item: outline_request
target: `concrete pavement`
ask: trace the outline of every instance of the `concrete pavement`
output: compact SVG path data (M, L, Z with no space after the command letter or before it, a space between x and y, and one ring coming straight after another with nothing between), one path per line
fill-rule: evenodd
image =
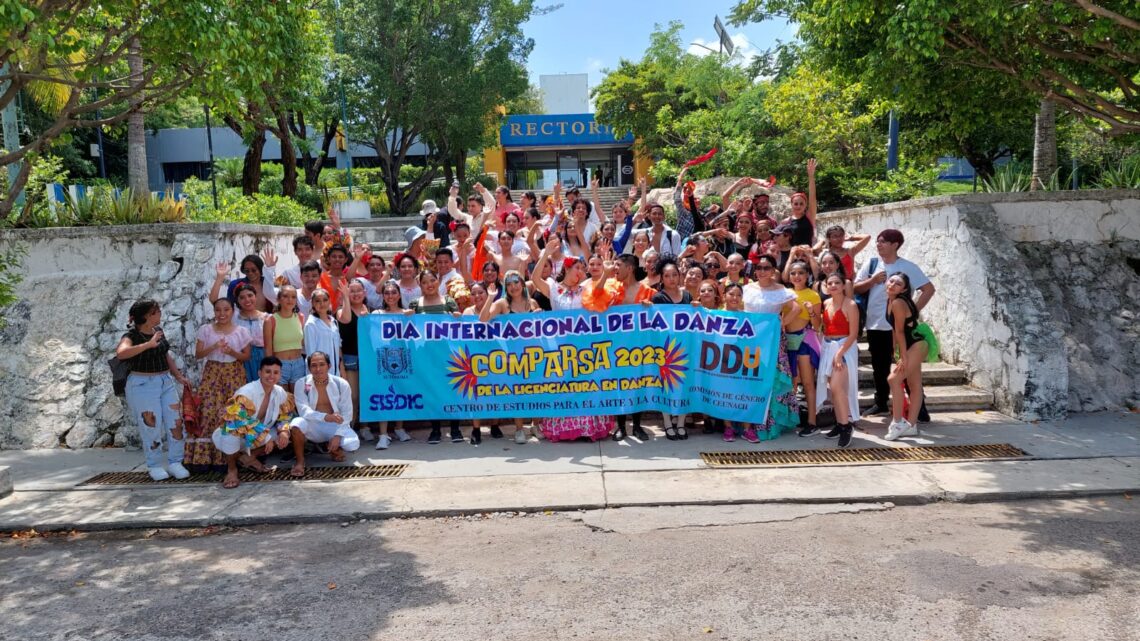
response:
M693 434L688 441L669 441L660 436L648 442L551 443L532 441L518 446L509 437L498 441L484 434L483 445L407 443L377 452L368 443L348 460L347 465L409 463L409 469L398 479L245 483L236 490L225 490L217 483L122 486L79 486L83 481L103 471L144 471L141 452L118 450L48 450L0 452L0 468L8 467L15 492L0 501L0 530L99 529L341 521L427 515L651 506L768 503L879 503L912 504L1087 496L1140 491L1140 415L1120 412L1080 416L1051 424L1025 424L992 412L939 414L921 438L891 443L882 440L883 419L864 421L866 432L857 432L853 447L1010 443L1030 454L1023 460L709 468L700 460L699 452L834 448L834 442L818 437L799 438L792 434L757 445L723 442L718 435ZM310 466L332 465L325 456L310 456Z

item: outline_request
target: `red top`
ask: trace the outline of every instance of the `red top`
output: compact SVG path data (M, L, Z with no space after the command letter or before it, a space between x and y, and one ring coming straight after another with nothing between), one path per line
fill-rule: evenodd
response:
M841 257L841 263L843 266L848 279L853 279L855 274L855 270L853 258L850 253L849 253Z
M825 305L823 312L823 329L825 337L833 338L836 337L846 337L849 333L849 322L842 310L838 310L835 316L830 316Z

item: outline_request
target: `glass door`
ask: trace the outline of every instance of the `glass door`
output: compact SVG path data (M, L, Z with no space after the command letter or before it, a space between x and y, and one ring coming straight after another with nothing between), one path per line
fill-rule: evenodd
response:
M576 186L581 187L586 186L582 180L581 169L577 152L559 152L558 157L558 165L559 177L564 189L569 189Z

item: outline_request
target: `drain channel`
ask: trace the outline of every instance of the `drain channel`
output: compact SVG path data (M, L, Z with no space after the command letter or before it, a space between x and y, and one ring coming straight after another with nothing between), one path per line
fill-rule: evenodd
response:
M725 452L701 452L700 456L705 464L711 467L733 467L775 465L815 465L876 462L924 461L1017 458L1029 456L1026 452L1008 444L997 444L879 448L836 449L824 450L792 450Z
M249 470L239 470L239 479L243 482L252 482L373 479L392 478L399 477L409 466L405 464L388 465L307 467L305 476L300 479L290 476L290 467L284 466L271 472L261 473ZM109 472L97 475L83 482L79 486L98 485L161 485L221 482L224 476L220 473L210 473L194 474L183 480L169 479L157 482L152 480L147 472Z

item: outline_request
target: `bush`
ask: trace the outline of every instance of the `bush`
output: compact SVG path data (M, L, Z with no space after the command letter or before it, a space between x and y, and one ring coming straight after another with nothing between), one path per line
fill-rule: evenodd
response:
M0 312L18 300L14 291L23 278L22 269L23 259L26 255L26 249L21 245L13 243L9 248L6 253L0 256ZM0 328L6 324L6 318L0 313Z
M226 222L262 225L274 225L290 227L302 227L305 222L314 218L314 211L290 198L273 195L256 194L251 196L240 196L236 198L227 198L224 202L220 202L220 209L215 209L211 206L194 208L191 212L191 219L196 222Z
M887 178L882 180L876 179L859 178L842 180L840 184L844 195L852 199L859 205L867 205L901 201L935 195L938 177L943 168L937 165L926 167L904 164L900 169L888 172Z
M1124 159L1117 167L1108 167L1103 170L1100 177L1094 185L1099 189L1140 189L1140 155Z

